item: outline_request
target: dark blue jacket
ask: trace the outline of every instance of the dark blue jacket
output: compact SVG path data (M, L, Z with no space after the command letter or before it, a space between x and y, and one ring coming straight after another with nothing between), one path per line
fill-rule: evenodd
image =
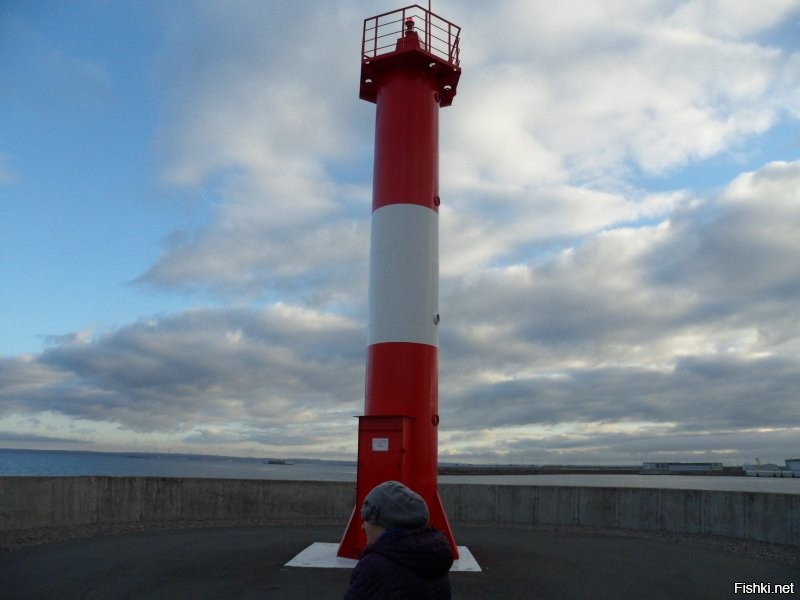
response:
M352 574L349 587L345 595L345 600L451 600L451 590L448 575L453 559L449 543L443 534L435 529L426 527L417 529L394 529L386 532L378 538L372 547L367 548L357 564Z

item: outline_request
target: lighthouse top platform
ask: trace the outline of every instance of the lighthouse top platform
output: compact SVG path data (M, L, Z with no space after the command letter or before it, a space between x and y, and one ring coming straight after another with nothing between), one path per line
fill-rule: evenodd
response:
M365 19L362 40L362 65L359 98L376 103L382 75L385 71L402 64L431 70L437 83L439 106L451 106L461 72L460 65L460 27L418 5L412 5Z

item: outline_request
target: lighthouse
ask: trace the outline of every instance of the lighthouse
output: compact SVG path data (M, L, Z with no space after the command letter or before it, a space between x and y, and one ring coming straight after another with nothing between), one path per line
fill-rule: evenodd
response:
M440 318L438 304L438 228L440 200L438 185L438 109L452 105L460 75L459 56L460 28L417 4L364 20L359 97L376 105L365 392L364 414L358 418L358 464L355 507L338 549L339 557L358 558L366 546L360 509L367 492L386 480L399 480L420 494L428 504L431 524L445 534L457 559L459 553L438 492L438 350Z

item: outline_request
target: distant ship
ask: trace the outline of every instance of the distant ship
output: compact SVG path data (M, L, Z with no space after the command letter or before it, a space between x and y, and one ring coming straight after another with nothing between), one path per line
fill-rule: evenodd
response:
M265 462L265 464L278 465L293 465L294 463L290 461L288 461L281 459L267 459L269 460L263 462Z

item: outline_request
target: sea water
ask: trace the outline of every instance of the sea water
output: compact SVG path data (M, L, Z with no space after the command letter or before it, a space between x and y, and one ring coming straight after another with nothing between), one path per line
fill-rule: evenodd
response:
M126 477L135 476L158 477L254 479L332 481L356 481L356 463L328 461L305 461L288 464L276 464L260 458L233 457L187 454L145 453L129 453L19 450L0 449L0 476L105 476Z
M0 449L0 476L109 476L126 477L135 476L189 478L212 478L356 482L356 462L296 459L289 464L275 464L260 458L154 453L110 453L67 451L45 451ZM502 485L617 487L763 492L800 494L800 478L766 478L723 476L597 474L550 474L542 475L439 475L439 483Z

